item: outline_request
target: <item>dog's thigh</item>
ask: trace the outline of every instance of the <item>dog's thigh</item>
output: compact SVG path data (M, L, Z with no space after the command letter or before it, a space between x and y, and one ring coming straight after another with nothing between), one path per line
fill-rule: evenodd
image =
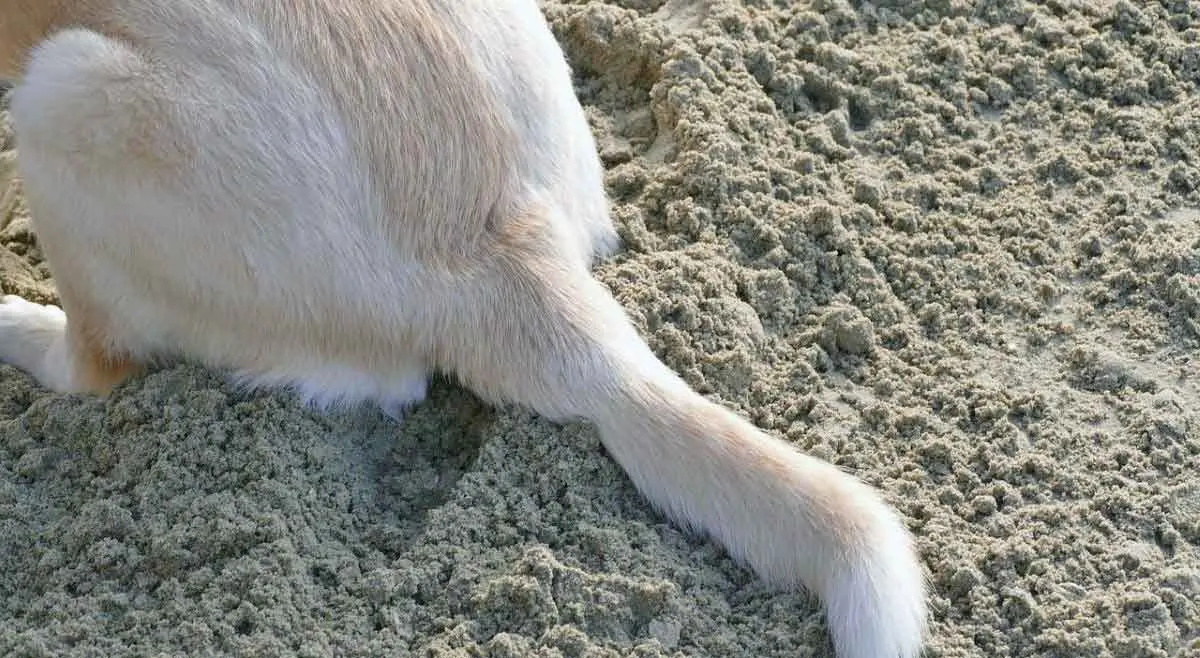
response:
M124 378L135 365L163 353L176 354L186 331L203 336L207 325L219 320L215 301L247 276L245 264L229 257L242 237L209 200L222 198L213 162L218 160L211 125L203 125L203 117L219 114L219 90L205 96L194 78L179 75L183 67L160 61L152 64L127 46L89 30L71 29L59 33L34 50L21 83L12 91L10 111L17 138L17 162L36 235L56 285L64 314L11 300L0 311L9 330L0 330L0 358L32 373L41 383L56 390L103 391Z
M105 391L132 371L136 358L133 342L119 332L111 309L94 293L103 289L109 297L135 298L126 283L135 273L123 272L113 253L130 253L139 243L120 215L105 211L115 206L111 200L136 198L143 190L115 188L107 184L121 169L147 166L127 156L132 152L163 163L164 152L153 148L165 126L154 122L153 96L145 86L153 83L139 57L123 46L92 32L68 29L35 49L24 78L11 97L11 115L18 137L18 166L32 213L35 231L56 282L62 307L38 305L9 295L0 306L0 360L27 371L45 386L58 391Z
M38 50L11 104L19 145L18 157L35 230L62 298L67 341L101 353L87 363L138 363L157 356L178 356L243 372L250 380L295 385L314 400L373 398L402 407L424 396L423 360L387 342L413 320L403 301L412 297L414 264L403 264L362 218L371 210L361 191L362 175L321 90L279 61L227 58L223 67L204 68L212 53L201 53L195 60L146 62L136 53L95 33L67 30ZM247 85L226 75L261 74L262 84ZM64 367L79 369L72 356Z

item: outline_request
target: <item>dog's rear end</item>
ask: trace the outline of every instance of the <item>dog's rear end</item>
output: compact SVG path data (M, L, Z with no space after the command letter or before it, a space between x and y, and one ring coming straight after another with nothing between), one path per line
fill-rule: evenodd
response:
M0 306L0 359L25 369L55 390L104 392L154 357L180 356L236 371L245 381L294 387L316 402L373 400L391 410L419 401L430 369L451 371L487 399L523 403L554 419L584 417L597 424L606 447L648 499L674 521L712 536L773 584L808 587L825 600L835 645L843 658L915 657L926 625L921 569L905 527L873 490L824 462L805 456L695 393L652 354L611 296L586 270L592 258L614 244L593 142L560 51L532 0L209 0L190 4L166 0L0 0L0 74L18 77L12 108L28 201L66 313L11 298Z

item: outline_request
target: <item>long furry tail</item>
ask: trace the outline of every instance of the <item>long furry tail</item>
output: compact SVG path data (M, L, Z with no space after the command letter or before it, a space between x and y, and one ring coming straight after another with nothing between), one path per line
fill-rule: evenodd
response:
M673 375L660 374L657 378L629 382L628 393L613 404L608 413L595 417L604 445L644 495L675 522L708 535L722 544L733 557L752 567L764 580L786 587L804 586L822 599L838 656L842 658L909 658L918 654L925 628L925 596L923 576L907 529L875 491L855 478L764 433L735 414L707 400L672 379Z
M458 340L443 348L443 357L468 385L487 398L522 403L553 419L584 417L597 424L604 445L642 493L675 524L709 535L770 583L789 588L803 586L823 600L839 658L913 658L919 653L926 627L925 581L911 538L900 519L872 488L828 463L806 455L695 392L652 353L609 292L584 270L538 260L532 250L508 262L502 275L482 277L474 294L451 296L461 302L456 318L472 317Z

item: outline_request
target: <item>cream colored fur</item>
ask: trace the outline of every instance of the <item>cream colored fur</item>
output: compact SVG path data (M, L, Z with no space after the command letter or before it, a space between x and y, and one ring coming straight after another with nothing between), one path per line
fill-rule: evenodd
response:
M616 247L598 160L562 54L533 0L0 0L0 75L18 83L10 102L25 189L65 313L8 296L0 306L0 356L54 390L104 393L150 359L181 357L228 369L250 384L289 386L316 403L374 401L395 415L422 398L430 370L451 372L488 400L522 403L553 419L587 418L596 424L607 448L651 502L677 523L710 535L773 584L809 588L822 598L840 658L908 658L919 654L926 614L923 574L905 526L872 489L824 462L804 455L694 392L652 354L613 298L588 272L593 258Z

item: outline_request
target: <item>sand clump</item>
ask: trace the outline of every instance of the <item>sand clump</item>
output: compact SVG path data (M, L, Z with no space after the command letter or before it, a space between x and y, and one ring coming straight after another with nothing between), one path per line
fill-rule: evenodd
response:
M664 360L704 393L744 413L760 426L880 486L916 534L934 592L929 656L1200 656L1200 192L1200 11L1190 2L913 2L627 1L542 3L577 72L577 86L597 134L625 250L597 270ZM805 595L773 593L707 542L687 537L650 511L586 426L559 427L516 409L490 409L447 381L400 427L371 412L318 416L282 396L240 396L211 372L180 365L123 387L108 401L47 394L11 368L0 375L0 652L15 656L235 655L244 656L829 656L820 610ZM5 292L51 301L54 292L5 155L0 156L0 282Z

